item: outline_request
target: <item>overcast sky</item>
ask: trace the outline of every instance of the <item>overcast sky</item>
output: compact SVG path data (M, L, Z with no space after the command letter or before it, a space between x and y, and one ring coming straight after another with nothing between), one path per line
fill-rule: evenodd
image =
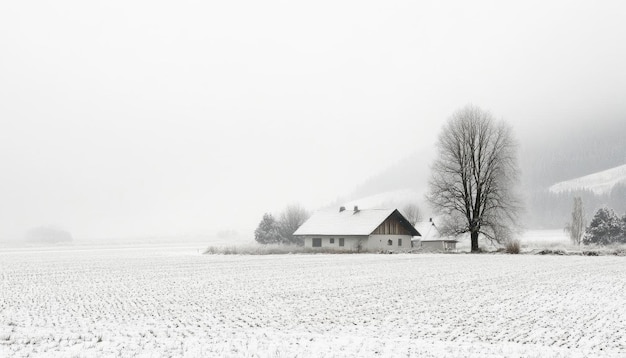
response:
M80 238L203 233L226 229L253 230L265 211L276 212L290 202L300 202L311 210L346 194L369 177L416 150L428 153L443 122L455 109L472 102L513 123L521 136L591 118L624 118L626 91L626 7L624 1L308 1L112 1L4 1L0 9L0 238L21 236L29 228L47 224L64 227Z

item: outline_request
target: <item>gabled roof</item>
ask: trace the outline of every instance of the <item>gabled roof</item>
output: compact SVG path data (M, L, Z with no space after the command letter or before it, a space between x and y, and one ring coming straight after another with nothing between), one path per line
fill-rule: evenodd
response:
M414 236L419 236L420 234L404 217L397 209L365 209L357 211L347 210L340 211L336 210L325 210L317 212L295 231L293 235L343 235L347 236L354 235L369 235L382 223L393 214L397 213L406 224L406 228Z
M415 226L419 231L422 235L418 240L424 242L437 241L454 242L459 242L453 237L446 237L442 236L439 230L432 220L430 221L418 222Z
M442 238L438 229L432 221L422 221L417 223L416 223L415 227L418 229L421 234L420 241L440 240Z

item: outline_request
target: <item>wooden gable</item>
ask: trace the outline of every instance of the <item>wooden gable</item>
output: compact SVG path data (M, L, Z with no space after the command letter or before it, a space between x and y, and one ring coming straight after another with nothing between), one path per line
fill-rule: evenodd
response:
M401 235L418 236L420 235L414 227L396 210L392 214L383 221L371 234L374 235Z

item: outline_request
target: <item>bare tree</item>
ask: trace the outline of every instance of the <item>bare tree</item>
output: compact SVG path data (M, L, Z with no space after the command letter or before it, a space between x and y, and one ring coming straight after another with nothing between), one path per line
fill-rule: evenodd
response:
M415 226L422 218L421 211L416 203L410 203L405 205L402 209L402 213L409 222L411 225Z
M294 243L302 246L305 242L299 242L293 237L293 233L310 217L310 213L298 204L294 204L287 206L281 215L279 221L280 233L283 238L283 242L288 243Z
M449 119L438 139L437 147L438 151L432 170L427 197L436 212L444 216L444 221L440 228L443 234L450 235L470 233L472 253L479 251L478 242L479 234L492 241L502 243L510 239L518 225L518 216L521 206L514 189L519 171L517 165L516 146L511 127L503 121L496 121L490 113L472 105L468 105L454 113Z
M583 203L581 197L575 197L574 200L573 209L571 214L572 216L572 222L566 224L565 230L568 234L572 242L576 245L580 245L582 242L583 236L585 232L585 224Z

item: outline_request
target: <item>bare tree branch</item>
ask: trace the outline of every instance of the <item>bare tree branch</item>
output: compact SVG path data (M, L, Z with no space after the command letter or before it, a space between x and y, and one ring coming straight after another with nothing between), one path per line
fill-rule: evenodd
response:
M304 245L304 242L295 238L293 234L310 216L309 212L298 204L292 204L287 206L280 216L279 223L279 232L284 243L287 243L300 245Z
M401 208L402 213L409 222L411 225L415 226L422 218L421 211L416 203L410 203L405 205L404 205L402 209Z

